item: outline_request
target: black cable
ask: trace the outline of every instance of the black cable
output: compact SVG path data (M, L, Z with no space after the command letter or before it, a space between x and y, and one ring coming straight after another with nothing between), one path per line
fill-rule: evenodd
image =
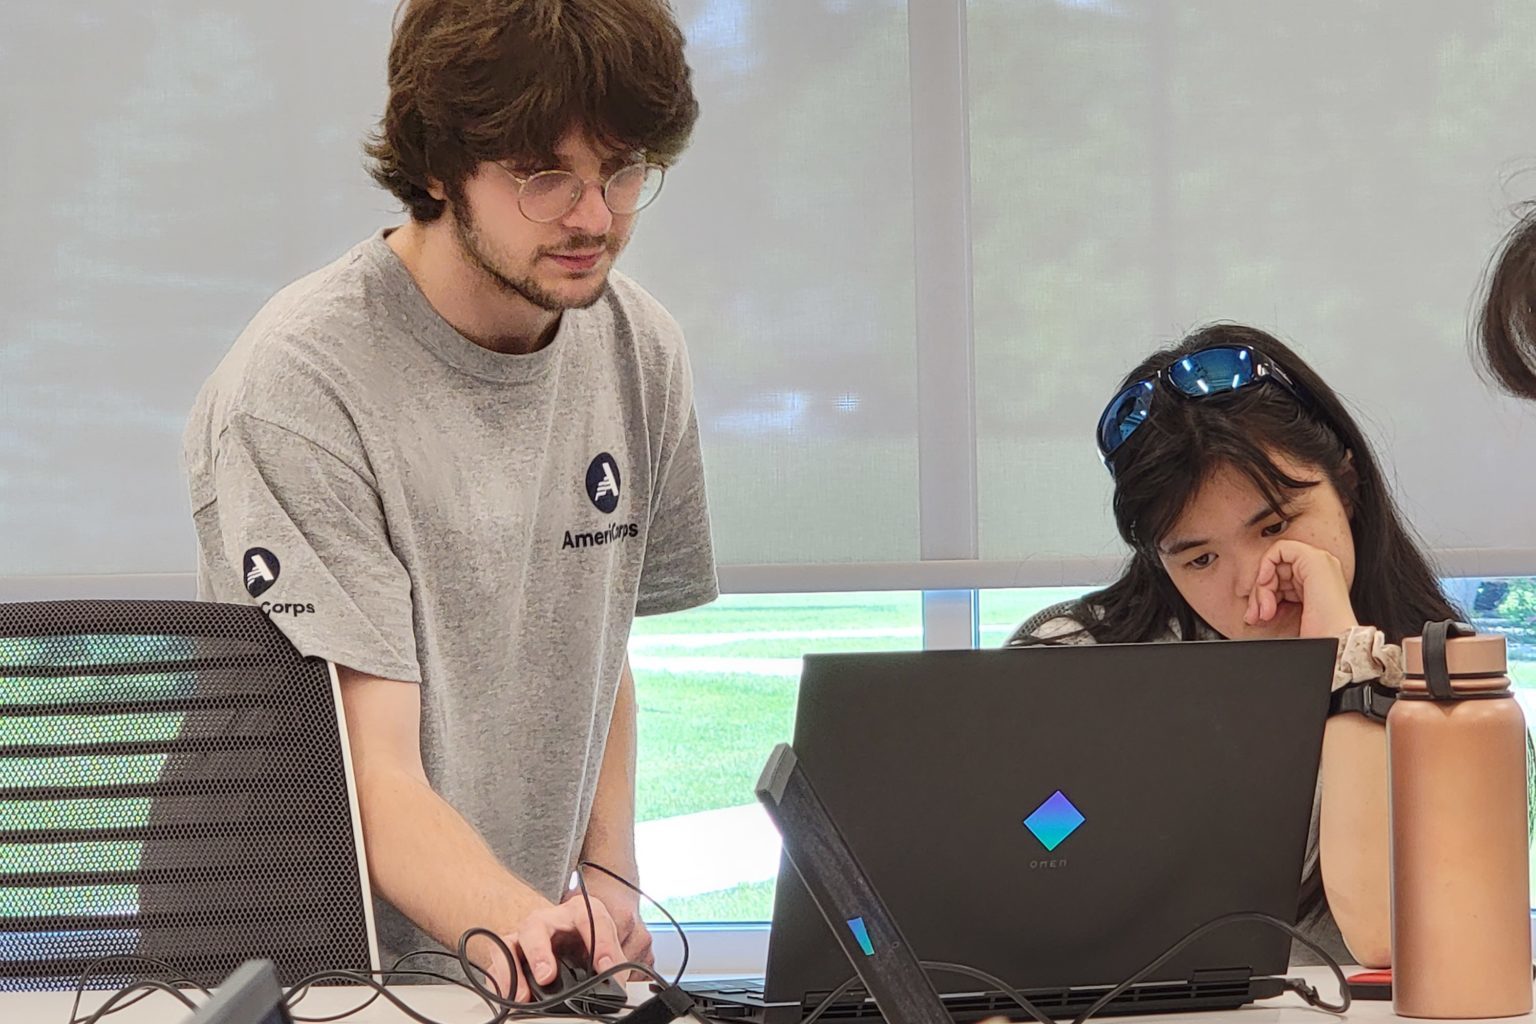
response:
M72 1017L71 1024L96 1024L109 1014L116 1012L137 1001L136 999L119 1006L127 996L138 993L142 990L149 990L144 994L151 994L156 990L166 992L174 996L190 1009L196 1010L199 1005L174 985L154 978L143 978L132 984L116 991L89 1017L77 1020Z
M439 953L433 950L417 950L399 957L391 969L372 972L340 972L357 979L379 976L385 979L367 1000L359 1005L326 1017L305 1017L292 1013L294 1007L307 996L315 981L320 979L321 975L313 975L302 980L287 990L284 1000L296 1024L324 1024L345 1019L360 1012L382 997L382 988L387 988L392 979L405 977L426 978L463 988L469 988L461 980L439 972L416 970L403 970L398 966L407 959L425 952ZM373 987L359 979L356 984ZM487 1005L494 1012L497 1008Z
M1126 980L1110 989L1073 1020L1070 1024L1084 1024L1130 988L1141 981L1189 945L1210 932L1233 923L1256 922L1279 928L1317 954L1331 970L1338 982L1342 1000L1338 1005L1323 1001L1314 987L1299 978L1280 979L1282 985L1299 996L1311 1006L1339 1016L1346 1013L1352 1002L1346 978L1340 965L1314 941L1294 926L1271 915L1255 912L1239 912L1222 916L1202 924L1183 937ZM920 966L927 972L941 971L962 974L988 983L1017 1003L1039 1024L1055 1024L1052 1018L1036 1008L1016 989L983 971L965 965L920 960ZM829 1010L834 1003L859 984L858 976L847 979L812 1009L799 1024L813 1024Z
M586 941L587 949L587 964L589 969L595 973L597 969L595 961L595 919L592 907L591 897L586 884L583 872L579 864L575 874L579 891L585 907L589 928Z
M321 981L343 981L374 989L373 999L383 998L399 1008L414 1020L429 1024L438 1024L415 1011L384 984L373 980L372 974L403 976L428 977L475 992L496 1015L488 1024L536 1016L569 1000L576 1000L622 971L631 970L646 971L645 966L626 962L599 974L545 1000L521 1003L507 999L477 983L435 972L394 970L374 972L370 974L342 970L319 972L303 979L289 989L288 1006L303 998L309 988ZM439 950L416 950L395 961L397 965L408 957L426 954L452 956ZM589 1020L606 1021L614 1019L604 1015L582 1012L578 1010L576 1017ZM486 973L472 963L468 967L481 974ZM333 1018L307 1018L311 1021L338 1019ZM353 1008L346 1013L356 1013L358 1008ZM659 977L651 972L651 977L659 981Z
M486 1024L494 1024L531 1017L568 999L578 998L610 977L615 971L640 968L640 964L623 964L547 1000L533 1003L515 1003L474 980L476 974L489 980L490 974L462 954L467 939L481 933L490 938L508 955L510 950L497 934L485 929L471 929L461 940L461 953L457 955L438 949L417 949L398 957L390 969L366 973L343 970L318 972L302 979L288 989L284 1002L290 1009L306 996L314 985L323 981L342 981L373 989L373 995L362 1005L330 1017L308 1018L294 1016L295 1020L315 1024L342 1019L383 998L413 1019L424 1024L439 1024L412 1008L389 988L389 979L399 977L429 978L474 992L494 1015ZM440 972L402 969L401 965L414 957L441 956L454 959L464 971L465 978L457 978ZM603 1015L583 1013L578 1010L576 1018L605 1022L612 1019ZM382 983L374 980L375 975L386 978Z
M491 977L489 973L472 961L466 963L462 961L453 953L441 948L427 948L423 947L403 954L395 961L393 970L398 971L405 962L414 958L429 956L438 956L447 958L457 963L466 974L470 971L476 972L488 981ZM462 987L466 987L461 979L449 977L449 981Z
M158 990L151 986L141 986L142 990L134 998L115 1006L111 1012L121 1012L154 995ZM71 1010L70 1024L78 1024L87 1018L78 1017L78 1007L81 996L77 994ZM120 988L117 992L122 992Z
M682 950L681 961L677 974L671 983L674 987L679 984L686 970L691 953L686 932L672 914L658 901L647 894L636 884L631 882L619 874L593 861L583 860L578 864L578 877L580 877L580 868L592 868L614 879L633 891L662 913L679 937Z
M919 961L920 966L928 973L951 973L967 976L993 986L994 990L1005 994L1039 1024L1055 1024L1054 1020L1036 1007L1017 989L999 978L984 971L965 965L947 962Z
M1316 988L1301 978L1285 978L1279 980L1284 988L1295 993L1311 1006L1335 1014L1341 1014L1346 1011L1339 1006L1348 1007L1349 1001L1339 1005L1329 1004L1323 1001ZM1349 999L1352 1000L1352 993L1348 993Z
M946 962L920 961L919 966L927 973L955 973L981 980L1007 995L1040 1024L1057 1024L1054 1020L1040 1011L1018 990L990 974L969 966ZM834 989L803 1018L800 1024L813 1024L822 1016L840 999L859 984L859 978L855 974Z
M485 928L471 928L461 936L457 954L435 949L414 950L398 958L390 971L364 973L342 970L321 972L308 976L290 988L286 999L290 1007L306 995L310 987L322 981L343 981L373 989L375 993L364 1006L379 998L385 999L419 1024L440 1024L412 1008L384 983L376 982L371 975L430 977L474 992L494 1015L486 1024L495 1024L545 1015L551 1009L570 1002L575 1018L610 1024L620 1017L586 1012L575 1002L621 972L637 971L659 984L665 984L665 980L645 965L629 962L618 964L546 999L520 1003L503 996L480 981L478 975L490 981L490 975L467 956L468 941L481 936L492 942L511 963L512 951L498 933ZM454 956L464 971L464 979L454 978L437 972L400 970L398 966L409 958L424 955ZM309 1023L339 1019L338 1017L308 1018ZM346 1012L356 1014L360 1006Z
M467 985L489 1003L500 1008L528 1012L546 1011L588 993L620 973L634 971L643 974L658 984L665 985L665 980L651 968L645 965L626 961L600 972L560 993L542 1000L526 1002L513 1001L486 987L466 972ZM476 937L488 938L498 948L515 971L515 963L512 952L500 935L488 929L476 927L467 930L461 935L458 947L458 956L462 964L468 961L467 946L470 940ZM598 1015L584 1014L590 1018Z
M1126 980L1108 991L1073 1020L1071 1024L1083 1024L1129 988L1145 978L1194 941L1213 931L1230 924L1244 922L1263 923L1280 929L1302 943L1319 956L1335 975L1342 995L1342 1002L1336 1005L1326 1003L1317 998L1314 989L1312 999L1293 987L1310 1004L1331 1013L1340 1014L1346 1013L1353 1000L1342 968L1330 955L1293 925L1271 915L1257 912L1240 912L1221 916L1197 927Z
M419 1024L442 1024L437 1019L426 1016L414 1009L385 984L378 982L371 975L343 970L314 973L302 981L300 985L309 986L322 981L340 981L373 989L376 997L380 997L393 1005L408 1017ZM496 1017L483 1024L496 1024L508 1018L505 1013L497 1013ZM295 990L301 986L294 986Z
M205 997L211 994L205 987L179 973L175 967L164 961L155 958L133 954L113 954L97 958L86 965L76 985L70 1015L70 1024L80 1024L79 1005L88 982L105 964L148 965L167 976L163 980L174 986L185 986L201 992ZM139 986L138 982L144 980L142 974L136 973L131 976L135 990L144 989L131 1000L114 1006L109 1012L116 1012L127 1008L154 994L157 989L153 986Z
M833 990L803 1018L800 1024L812 1024L830 1009L833 1004L858 985L859 979L856 975L847 979Z
M575 875L579 892L584 904L589 928L586 940L587 964L589 971L596 972L595 941L595 918L592 905L592 899L586 883L581 863L578 866ZM570 997L563 1002L575 1013L584 1015L584 1008L574 1001L575 997ZM618 1019L605 1015L592 1013L591 1019L610 1021ZM624 955L621 947L620 956Z
M371 976L381 976L387 979L396 976L407 976L431 978L446 983L468 988L462 980L439 972L413 970L407 971L401 969L406 962L418 957L437 956L448 958L460 964L461 968L477 971L489 978L488 974L472 962L467 965L460 963L456 955L440 948L421 948L406 952L397 958L388 970L366 972ZM366 1002L346 1012L329 1017L311 1018L294 1017L295 1021L307 1024L325 1024L359 1012L369 1006L380 997L376 991ZM285 996L285 1001L290 1011L307 995L310 987L302 980L289 988Z
M461 965L472 962L467 951L468 943L479 934L487 938L499 949L506 961L509 969L509 986L515 988L518 971L516 960L511 949L499 934L489 929L476 927L468 929L461 934L457 948L456 956ZM472 975L466 973L466 981L482 998L494 1005L505 1007L508 998L482 984ZM489 972L482 971L490 981Z
M576 878L588 915L588 963L595 968L591 949L596 926L590 896L580 869L591 868L610 876L659 909L680 937L683 961L671 985L648 965L625 961L545 999L523 1003L516 1002L487 987L492 975L468 958L467 945L474 937L485 937L497 947L514 973L517 969L514 953L498 933L486 928L470 928L461 936L456 953L435 949L415 949L397 958L390 969L366 972L346 970L323 971L307 976L286 990L283 1003L290 1010L307 996L313 985L325 981L344 982L374 990L372 995L360 1005L327 1017L294 1017L305 1024L327 1024L358 1013L382 997L418 1024L440 1024L413 1009L388 988L390 979L400 977L428 978L470 990L485 1003L494 1016L483 1024L498 1024L537 1016L562 1005L568 1005L577 1018L609 1024L621 1020L621 1016L586 1012L575 1002L625 971L641 974L660 987L675 987L685 971L691 954L686 933L671 913L632 882L600 864L582 860ZM197 1006L175 986L182 983L210 996L209 990L188 979L177 976L175 967L152 958L132 956L108 956L88 964L77 985L69 1024L98 1024L102 1018L134 1004L157 991L170 991L192 1009ZM173 976L171 983L152 978L141 978L112 994L88 1019L78 1018L79 1003L86 984L101 965L115 961L150 965ZM434 971L402 970L403 963L420 956L446 956L456 960L464 974L463 980Z

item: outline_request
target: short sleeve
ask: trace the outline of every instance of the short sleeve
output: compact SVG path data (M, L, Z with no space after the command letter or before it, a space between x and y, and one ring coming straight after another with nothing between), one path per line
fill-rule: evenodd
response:
M679 347L667 401L659 464L657 470L636 609L637 615L651 615L683 610L711 602L719 594L697 417L693 402L691 375L685 352Z
M214 514L220 542L212 553L205 543L205 587L217 599L259 603L300 652L379 677L419 683L410 577L391 546L383 505L366 471L294 431L244 413L234 413L218 439L213 462L214 502L203 514Z

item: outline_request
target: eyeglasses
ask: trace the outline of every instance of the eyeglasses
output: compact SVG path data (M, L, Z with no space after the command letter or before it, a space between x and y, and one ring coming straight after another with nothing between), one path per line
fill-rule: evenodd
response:
M588 183L573 172L557 169L541 171L528 176L519 175L498 162L497 166L518 184L518 205L524 216L535 223L548 223L558 220L574 209L585 193ZM665 178L665 167L660 164L638 161L617 170L601 182L602 195L609 210L616 215L632 215L649 205L660 193Z
M1215 346L1190 353L1152 376L1130 384L1111 400L1100 417L1097 429L1097 440L1101 456L1113 474L1112 456L1148 419L1158 382L1162 381L1176 393L1190 399L1198 399L1237 392L1272 381L1283 387L1299 401L1303 401L1300 389L1281 368L1257 351L1247 346Z

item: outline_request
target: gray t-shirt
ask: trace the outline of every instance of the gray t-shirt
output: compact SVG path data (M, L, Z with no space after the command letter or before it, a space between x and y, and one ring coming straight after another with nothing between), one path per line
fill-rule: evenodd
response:
M1077 608L1075 602L1064 602L1044 609L1021 625L1010 638L1006 646L1023 647L1042 642L1072 645L1095 644L1095 639L1072 614ZM1354 963L1354 957L1347 947L1324 896L1320 896L1297 923L1298 929L1340 963ZM1302 889L1319 884L1319 828L1322 781L1320 777L1315 791L1310 827L1303 868ZM1307 947L1293 940L1290 958L1291 966L1309 966L1322 964L1322 960ZM1170 622L1168 634L1159 642L1173 642L1182 639L1176 623ZM1221 639L1213 630L1195 637L1207 640Z
M679 326L649 294L617 272L594 307L564 312L554 341L533 355L496 354L465 339L438 316L379 232L330 265L281 290L255 317L199 394L185 435L184 452L199 548L199 597L260 604L301 652L380 677L420 683L422 757L430 783L484 838L506 866L549 899L560 897L583 843L633 616L676 611L709 602L717 590L690 370ZM390 907L377 907L385 958L432 942ZM423 872L452 872L453 864L423 865Z

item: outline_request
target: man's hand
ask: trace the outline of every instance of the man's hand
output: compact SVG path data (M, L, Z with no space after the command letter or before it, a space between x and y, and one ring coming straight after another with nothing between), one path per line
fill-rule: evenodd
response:
M589 894L609 909L623 953L622 960L651 966L655 963L651 934L639 915L639 895L618 881L598 871L588 870L584 874ZM578 891L568 896L567 901L574 900L579 908L582 897ZM627 980L620 976L619 981Z
M472 959L490 974L498 993L512 992L516 1002L531 1002L531 990L523 973L524 966L541 986L553 982L558 977L557 954L566 953L586 961L588 948L592 950L592 962L598 972L606 970L624 959L613 917L602 900L594 895L591 904L591 916L596 932L595 941L589 941L589 920L586 906L580 897L538 910L526 916L514 932L500 935L512 952L516 962L508 964L500 949L482 936L472 940L469 948Z
M1330 552L1296 541L1280 540L1270 547L1261 560L1244 619L1250 626L1272 621L1285 602L1301 607L1300 637L1336 637L1358 624L1349 596L1349 588L1339 559Z

